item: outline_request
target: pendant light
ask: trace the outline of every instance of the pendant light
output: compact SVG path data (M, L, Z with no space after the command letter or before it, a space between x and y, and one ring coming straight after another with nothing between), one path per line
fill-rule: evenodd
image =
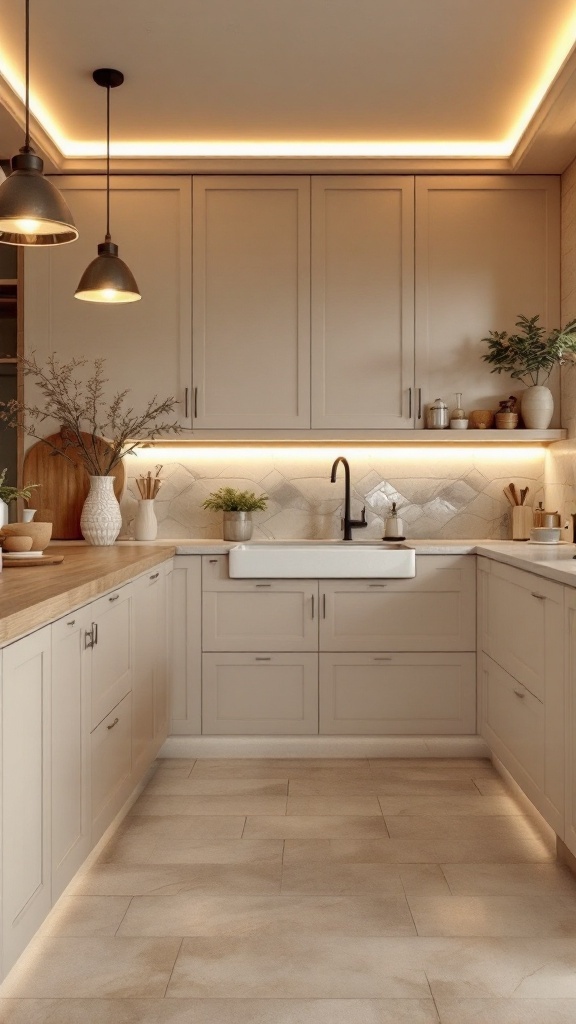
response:
M25 131L25 144L11 160L11 173L0 186L0 242L16 245L31 246L58 245L76 240L78 233L69 209L63 197L56 187L43 176L43 161L34 151L30 144L29 80L30 73L29 44L29 0L25 0L25 110L26 114Z
M97 85L107 89L107 152L106 175L106 229L105 242L98 244L98 255L88 266L83 274L75 294L76 298L92 302L115 303L135 302L141 298L136 282L129 268L118 256L118 246L111 241L110 228L110 90L123 84L124 76L120 71L108 68L102 68L93 71L93 79Z

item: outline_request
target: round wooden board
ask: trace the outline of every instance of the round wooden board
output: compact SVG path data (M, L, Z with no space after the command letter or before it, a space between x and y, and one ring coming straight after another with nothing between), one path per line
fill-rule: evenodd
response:
M89 477L75 448L68 448L67 453L74 462L74 466L66 459L58 455L43 441L38 441L25 454L23 472L24 485L37 482L41 487L33 491L28 507L51 511L53 525L52 540L82 539L80 518L83 505L89 490ZM114 491L119 501L122 496L125 484L125 468L122 460L110 473L115 477ZM46 439L60 449L63 443L61 433L49 435ZM92 444L92 435L83 432L82 439L88 444Z

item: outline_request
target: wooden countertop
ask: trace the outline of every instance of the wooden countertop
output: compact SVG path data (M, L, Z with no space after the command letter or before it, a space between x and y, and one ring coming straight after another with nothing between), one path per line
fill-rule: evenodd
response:
M175 552L175 545L168 543L164 545L114 545L109 547L51 545L48 550L51 555L64 555L64 562L58 565L4 569L0 575L0 645L4 645L54 620L100 595L123 584L143 572L171 558Z

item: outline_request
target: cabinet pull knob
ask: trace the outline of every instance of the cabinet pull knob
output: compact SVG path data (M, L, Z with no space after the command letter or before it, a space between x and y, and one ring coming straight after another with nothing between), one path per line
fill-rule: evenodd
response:
M258 656L254 659L257 661L263 661L268 662L272 660L271 657L258 657Z
M114 602L119 599L120 594L116 594L114 595L109 597L109 602Z
M159 572L156 572L156 573L150 576L149 578L151 581L156 580L159 576L160 575Z
M74 625L76 620L74 619L67 621L67 623L65 623L69 626L73 626Z
M111 730L119 722L119 718L117 716L114 721L109 725L107 727L108 730Z
M516 696L522 699L526 698L525 697L525 693L516 689L513 690L513 691Z
M539 600L546 600L545 595L540 594L535 592L531 592L531 596Z
M408 417L410 420L412 417L412 387L408 387L409 404Z

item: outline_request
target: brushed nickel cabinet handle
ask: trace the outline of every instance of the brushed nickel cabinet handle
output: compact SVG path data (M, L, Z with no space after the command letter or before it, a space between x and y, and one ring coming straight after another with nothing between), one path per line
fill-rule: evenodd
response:
M418 413L417 418L420 419L422 418L422 389L418 387Z
M374 661L385 662L390 662L393 660L392 657L375 656L373 659Z
M314 619L315 615L315 598L314 594L312 594L311 601L311 618Z
M117 716L114 721L114 722L107 726L107 729L110 730L119 722L119 718Z
M67 623L65 623L69 626L73 626L74 625L76 620L74 619L67 621Z
M114 596L109 597L109 602L114 602L118 600L120 595L118 594L112 595Z
M368 588L383 588L387 587L388 584L384 583L371 583L367 585L370 587Z
M409 405L408 418L411 419L412 417L412 387L409 387L408 390L409 401Z
M196 386L194 389L194 418L197 418L198 414L197 412L197 408L198 402L197 403L198 395L198 389Z
M160 575L159 572L156 572L156 573L152 575L149 577L150 581L152 581L156 580L159 576Z
M218 563L218 559L216 558L211 558L213 559L209 559L209 564L216 564Z
M260 657L256 656L254 661L267 662L272 661L271 657Z
M323 619L326 619L326 595L327 594L323 593L322 598L322 607Z
M259 583L254 585L257 588L269 588L273 585L270 583Z
M184 415L187 420L189 413L188 409L189 403L189 389L187 386L185 389L185 393L184 404L185 406Z
M98 623L93 623L92 626L93 640L93 644L96 645L98 644Z
M531 592L531 596L539 600L546 600L545 595L540 594L535 592Z
M516 696L522 699L526 698L525 697L525 693L516 689L513 690L513 691Z

